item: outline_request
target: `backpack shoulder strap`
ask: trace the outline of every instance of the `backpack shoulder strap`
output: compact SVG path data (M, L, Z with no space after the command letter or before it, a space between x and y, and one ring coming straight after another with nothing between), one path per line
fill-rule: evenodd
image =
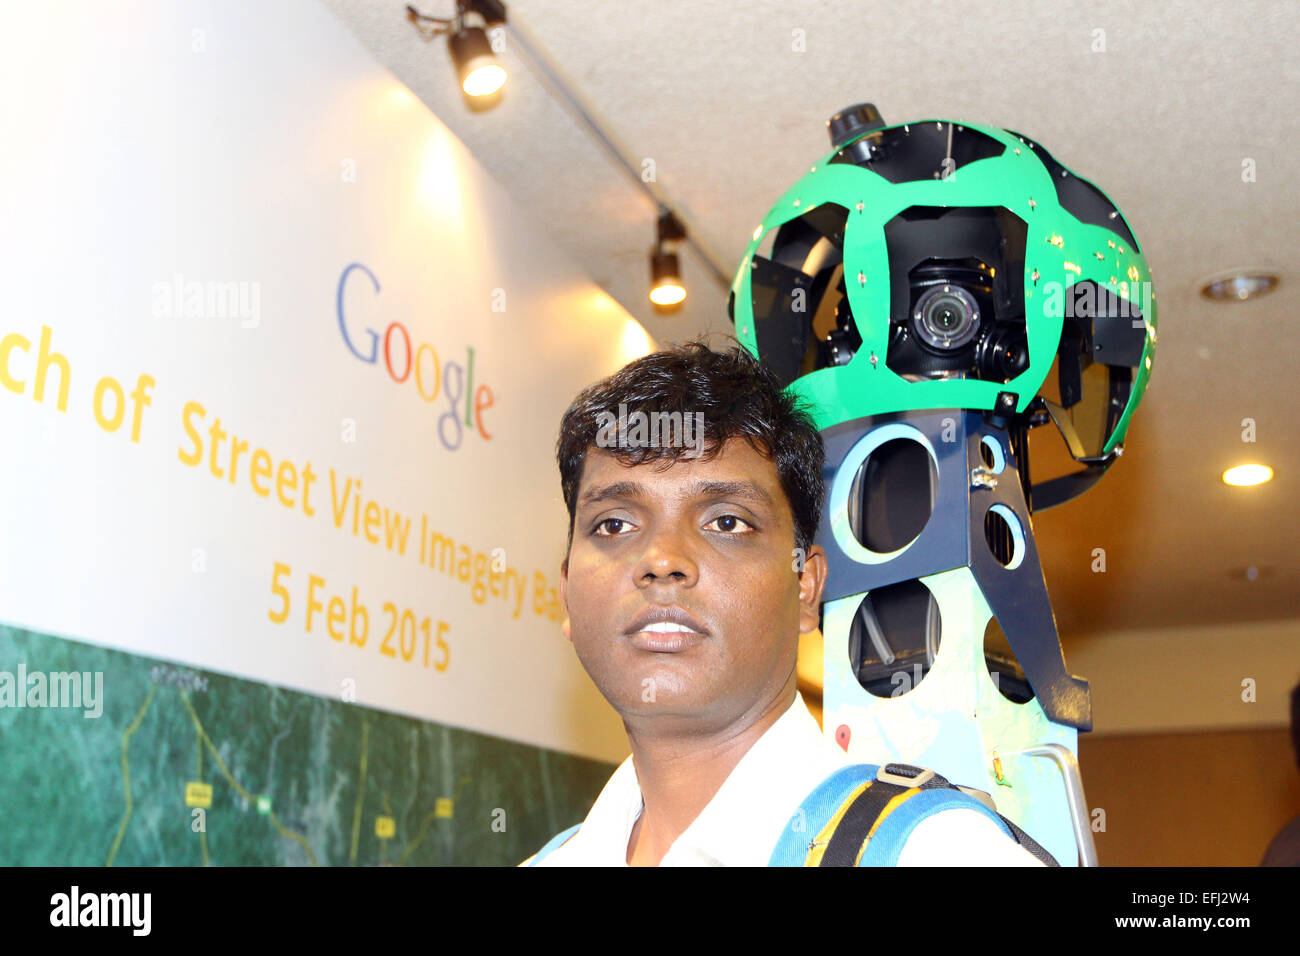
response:
M769 860L769 866L819 866L830 835L838 825L849 806L873 781L879 768L869 763L844 766L825 779L805 798L784 828Z
M800 807L782 835L769 861L770 865L837 866L894 866L912 830L926 817L948 809L973 809L992 819L1012 839L1050 867L1059 865L1051 855L1008 819L931 770L893 762L882 768L867 763L842 768L817 787Z
M580 828L581 824L575 824L552 837L538 852L520 865L523 866L534 866L545 856L569 840Z
M849 852L857 852L858 865L895 866L909 835L921 821L935 813L950 809L972 809L983 814L1000 827L1007 835L1047 866L1060 866L1056 859L1014 823L973 794L929 770L911 765L890 763L881 770L872 786L862 819L877 806L881 808L872 823L865 827L850 827L845 830L837 859L843 860ZM855 817L847 812L845 817L852 821ZM845 861L837 865L851 865Z

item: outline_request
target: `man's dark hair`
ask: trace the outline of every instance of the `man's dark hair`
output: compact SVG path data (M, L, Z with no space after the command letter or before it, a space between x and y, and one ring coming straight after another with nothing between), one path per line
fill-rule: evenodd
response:
M745 437L756 451L774 463L793 516L796 546L806 553L815 539L825 492L822 473L825 457L823 441L805 405L784 389L773 373L740 345L714 352L705 342L697 340L632 361L611 376L582 390L562 417L557 452L564 499L569 513L569 546L572 541L579 485L588 450L596 444L602 417L636 413L702 414L704 429L700 460L712 460L730 437ZM634 465L658 458L667 464L695 455L695 449L679 444L675 446L627 445L606 448L623 465Z

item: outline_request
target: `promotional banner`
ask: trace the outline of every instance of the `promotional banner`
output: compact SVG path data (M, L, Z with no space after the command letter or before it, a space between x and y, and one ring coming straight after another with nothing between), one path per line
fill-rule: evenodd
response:
M123 9L7 8L0 36L0 123L5 128L0 355L0 623L10 626L0 673L0 717L7 760L19 749L35 672L50 673L45 692L72 690L36 653L48 635L146 658L149 681L95 679L74 653L49 652L69 664L93 702L75 713L84 725L139 714L148 685L200 710L199 673L220 675L610 763L627 754L622 725L582 671L560 630L559 571L568 526L553 454L560 415L579 389L654 347L643 329L585 276L479 167L460 142L315 2L135 4ZM237 719L253 734L275 734L278 712L262 697ZM44 62L53 48L72 69L49 72ZM121 725L109 736L126 751Z

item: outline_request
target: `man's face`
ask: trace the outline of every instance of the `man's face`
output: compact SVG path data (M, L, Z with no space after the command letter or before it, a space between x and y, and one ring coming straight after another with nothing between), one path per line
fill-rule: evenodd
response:
M713 460L654 461L627 467L602 448L589 448L579 488L571 550L561 573L561 594L566 613L563 629L593 681L624 719L665 731L717 732L771 705L793 677L799 633L815 630L826 569L824 552L814 545L796 572L793 517L774 465L741 437L729 440ZM660 620L675 610L695 633L638 630L647 615Z

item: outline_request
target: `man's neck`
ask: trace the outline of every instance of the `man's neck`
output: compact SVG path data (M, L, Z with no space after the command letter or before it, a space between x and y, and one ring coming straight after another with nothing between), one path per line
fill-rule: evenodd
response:
M661 735L650 730L628 727L629 741L644 808L631 833L626 858L629 865L657 866L673 843L699 815L716 794L737 764L765 732L780 719L794 702L796 679L793 671L781 692L750 719L749 715L719 733L702 736Z

